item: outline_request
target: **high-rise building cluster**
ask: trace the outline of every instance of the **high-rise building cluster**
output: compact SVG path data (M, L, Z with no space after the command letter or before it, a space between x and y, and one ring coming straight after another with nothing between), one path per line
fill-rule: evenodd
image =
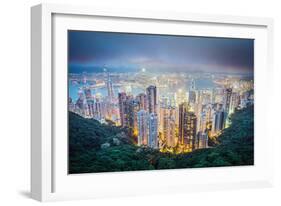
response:
M138 145L146 145L153 148L158 148L158 126L157 103L157 91L156 86L150 86L146 89L146 93L142 93L138 95L134 98L133 95L128 95L124 92L118 93L119 110L120 114L121 126L129 129L129 133L138 137Z
M191 79L187 90L183 87L171 92L160 92L163 84L159 87L155 84L151 84L137 94L131 93L131 86L128 84L125 90L114 94L114 85L109 73L105 72L104 85L107 92L106 96L96 93L93 95L90 86L85 86L79 89L78 98L75 102L69 97L69 110L77 113L87 118L93 118L102 122L109 120L118 126L126 128L129 134L136 138L137 145L150 147L165 152L173 152L177 153L188 152L198 149L207 148L209 140L215 138L221 133L224 128L228 127L230 123L229 118L236 110L246 107L254 102L253 87L252 83L248 81L227 80L227 84L210 89L196 89L195 80ZM145 78L139 81L145 81Z
M109 72L104 69L104 81L106 86L107 92L107 96L103 96L102 94L98 93L93 94L91 85L88 85L86 76L83 75L82 81L83 85L78 91L78 98L74 103L73 98L69 97L69 110L78 114L86 118L92 118L104 123L106 119L111 120L117 125L121 124L120 123L119 116L119 110L120 109L116 108L117 101L114 95L113 85L110 76Z

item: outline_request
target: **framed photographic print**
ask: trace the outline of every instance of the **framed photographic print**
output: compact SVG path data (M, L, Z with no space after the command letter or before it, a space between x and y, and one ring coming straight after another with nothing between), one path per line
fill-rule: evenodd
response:
M32 116L31 193L33 198L42 201L158 193L253 187L272 186L272 144L273 138L268 131L269 122L265 111L270 107L270 79L272 75L272 20L267 18L200 15L177 13L153 13L141 11L127 11L45 4L31 8L32 18Z

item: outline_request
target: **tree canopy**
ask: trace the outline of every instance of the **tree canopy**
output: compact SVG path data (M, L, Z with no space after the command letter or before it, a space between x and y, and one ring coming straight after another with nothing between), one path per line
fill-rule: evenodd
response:
M95 120L91 119L85 119L69 111L69 172L72 173L112 172L117 171L133 171L142 170L165 169L190 168L207 167L229 166L250 165L254 165L254 108L252 106L245 109L236 111L231 117L231 125L223 131L221 135L217 138L217 144L209 148L196 150L190 153L180 154L162 153L157 150L145 147L139 147L134 144L134 138L128 136L124 129L110 125L102 124Z

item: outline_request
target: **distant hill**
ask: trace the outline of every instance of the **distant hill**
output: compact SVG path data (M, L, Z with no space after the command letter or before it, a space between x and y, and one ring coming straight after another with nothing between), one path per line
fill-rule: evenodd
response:
M219 144L212 148L197 150L191 153L177 155L168 153L163 153L153 149L135 146L132 139L126 135L123 129L113 126L101 124L97 121L92 119L85 119L69 111L69 173L111 172L116 171L133 171L140 170L163 169L189 168L202 167L230 166L247 165L254 165L254 115L253 106L243 110L237 111L231 118L232 123L230 127L224 130L222 134L218 137Z

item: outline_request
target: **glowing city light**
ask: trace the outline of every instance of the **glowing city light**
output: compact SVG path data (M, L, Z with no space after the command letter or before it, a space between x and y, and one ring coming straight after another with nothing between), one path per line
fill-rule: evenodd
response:
M103 68L103 72L94 76L83 74L80 79L75 75L71 81L77 82L77 85L72 85L75 89L76 96L71 97L69 104L70 110L86 118L93 118L106 125L108 120L114 125L127 128L130 136L135 139L135 144L142 147L149 147L157 149L161 152L178 154L191 152L197 149L208 148L208 139L215 141L224 129L229 127L231 123L228 119L238 109L244 108L253 103L253 82L249 80L242 80L238 78L229 78L227 79L217 78L211 80L219 87L211 88L201 88L185 86L181 78L187 78L187 83L194 79L194 75L185 76L181 74L162 74L148 73L145 77L139 73L133 75L125 73L116 74L112 73L110 74L106 68ZM146 71L146 68L141 68L142 73ZM202 74L201 78L210 78ZM88 78L87 84L82 80ZM114 92L119 93L114 96Z

